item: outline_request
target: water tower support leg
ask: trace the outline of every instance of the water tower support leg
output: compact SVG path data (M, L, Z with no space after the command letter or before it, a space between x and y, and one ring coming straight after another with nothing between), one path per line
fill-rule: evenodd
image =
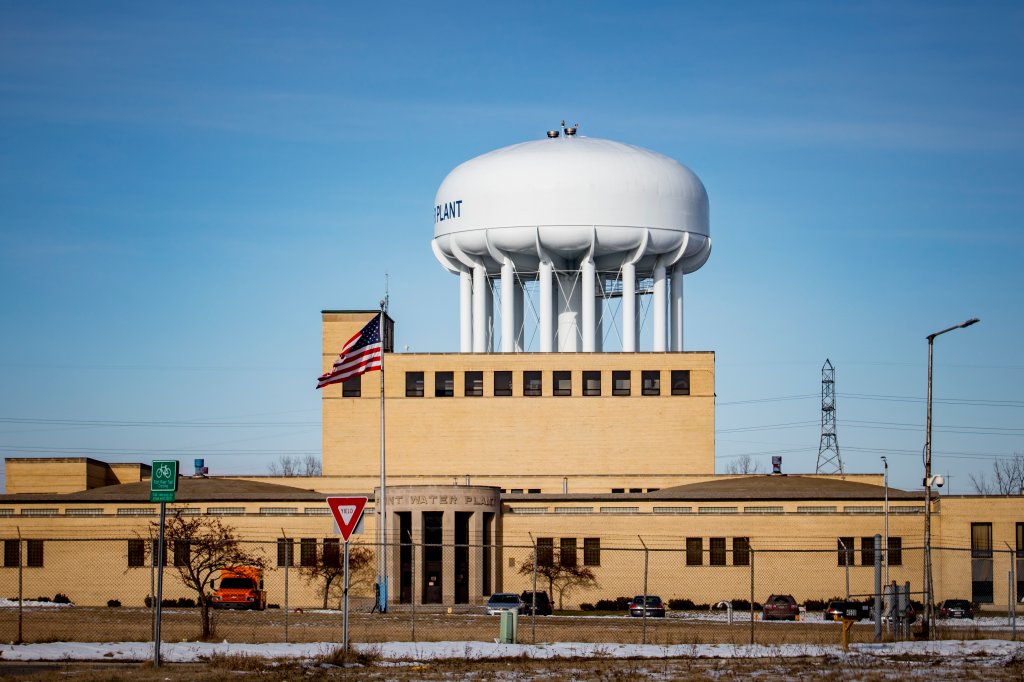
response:
M512 261L506 258L501 270L501 310L502 314L501 349L503 353L515 352L515 344L516 336L515 323L516 319L515 312L515 271Z
M636 342L637 338L636 321L637 305L635 264L626 262L622 267L622 301L621 305L622 347L622 352L636 352Z
M468 353L473 351L473 324L472 303L473 277L471 273L463 270L460 274L460 352Z
M666 268L659 264L654 267L653 278L653 298L652 302L653 312L653 337L652 350L657 353L666 351L667 327L667 285Z
M481 265L476 265L473 270L473 352L478 353L486 352L487 332L486 328L487 316L487 303L488 285L485 268Z
M682 268L678 266L672 269L671 280L670 301L671 311L671 351L683 352L683 341L684 277Z
M582 299L581 303L582 352L596 352L596 317L595 313L596 301L596 271L594 261L587 259L581 265L581 277Z
M522 352L524 349L524 293L522 282L517 279L514 285L513 291L514 295L514 331L515 335L514 344L514 352Z
M541 261L539 268L539 344L540 352L552 352L554 332L553 327L553 288L552 284L553 268L552 263L548 261Z

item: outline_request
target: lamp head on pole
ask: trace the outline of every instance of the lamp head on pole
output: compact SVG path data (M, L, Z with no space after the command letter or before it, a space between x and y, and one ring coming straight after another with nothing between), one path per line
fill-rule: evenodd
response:
M959 325L960 328L965 328L977 323L981 321L979 318L972 318Z

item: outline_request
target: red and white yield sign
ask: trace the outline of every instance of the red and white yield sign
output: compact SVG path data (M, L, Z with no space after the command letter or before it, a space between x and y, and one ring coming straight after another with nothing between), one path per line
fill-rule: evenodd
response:
M348 542L362 515L368 498L364 497L328 497L326 500L335 519L344 542Z

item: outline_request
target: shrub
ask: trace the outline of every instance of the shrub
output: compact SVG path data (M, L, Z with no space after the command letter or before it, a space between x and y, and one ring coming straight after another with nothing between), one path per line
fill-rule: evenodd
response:
M276 603L270 603L266 605L268 609L280 609L280 605Z
M44 602L48 603L52 600L48 597L40 596L41 597L37 597L34 601L40 602Z
M631 599L630 597L618 597L612 600L605 599L598 600L595 605L595 610L602 611L624 611L627 609Z
M115 599L111 599L107 601L107 606L111 608L114 608L121 607L121 603L119 600Z
M751 607L749 600L743 599L735 599L731 601L734 611L749 611ZM753 606L754 610L760 610L763 608L762 604L755 601Z
M65 594L61 593L57 593L53 599L53 603L62 604L70 604L71 600Z
M153 606L154 600L151 596L148 595L144 597L144 605L146 608L150 608Z
M689 599L670 599L667 604L671 610L695 610L696 607L693 601Z
M595 610L595 605L590 603L580 603L580 610L586 612Z

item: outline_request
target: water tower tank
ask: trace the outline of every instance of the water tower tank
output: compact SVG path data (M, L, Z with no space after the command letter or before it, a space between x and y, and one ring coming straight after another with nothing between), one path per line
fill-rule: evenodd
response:
M651 294L652 351L682 350L683 276L701 267L711 253L708 195L697 175L676 161L653 151L608 140L582 137L571 128L549 133L548 138L505 147L467 161L449 173L436 193L433 250L441 264L460 277L460 347L463 352L491 352L494 338L494 292L499 296L501 352L523 351L524 286L537 286L536 324L539 351L602 351L603 325L612 323L604 313L608 299L620 297L618 330L622 351L638 351L640 295Z

